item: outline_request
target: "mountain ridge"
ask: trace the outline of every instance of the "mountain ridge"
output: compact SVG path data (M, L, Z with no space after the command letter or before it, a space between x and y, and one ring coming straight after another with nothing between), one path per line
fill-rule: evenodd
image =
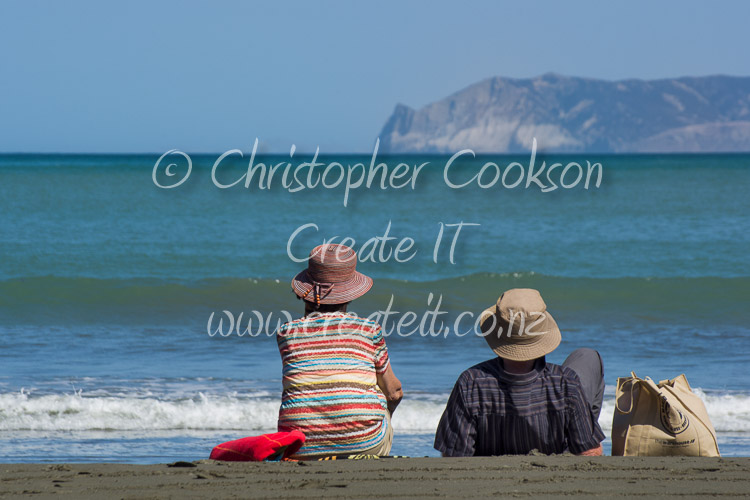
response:
M444 98L417 109L398 103L380 133L381 148L384 153L448 153L468 148L485 153L511 153L528 151L535 136L541 151L622 153L675 152L750 152L750 77L720 75L658 79L654 80L628 79L611 81L546 73L534 78L491 77L472 84Z

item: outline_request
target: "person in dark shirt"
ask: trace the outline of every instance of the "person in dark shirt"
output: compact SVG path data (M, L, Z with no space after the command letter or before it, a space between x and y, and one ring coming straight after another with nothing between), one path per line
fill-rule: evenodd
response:
M462 373L455 385L437 429L434 447L445 456L487 456L513 454L527 454L533 450L548 454L571 453L581 455L602 455L601 441L606 437L597 422L602 403L604 390L603 367L600 355L592 349L579 349L573 352L561 366L546 362L545 356L557 348L561 339L560 331L538 291L530 289L513 289L504 293L494 306L483 311L480 321L485 339L497 356L470 368Z

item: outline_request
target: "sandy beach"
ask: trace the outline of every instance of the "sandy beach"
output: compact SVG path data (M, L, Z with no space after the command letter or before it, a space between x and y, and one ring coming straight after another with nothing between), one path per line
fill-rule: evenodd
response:
M192 498L344 498L385 497L414 498L418 497L481 498L501 496L550 498L562 495L612 497L666 497L746 496L750 491L750 458L719 458L623 457L524 456L518 457L466 458L420 458L325 462L231 463L205 460L152 465L100 464L0 464L0 497L49 498L163 498L167 497Z

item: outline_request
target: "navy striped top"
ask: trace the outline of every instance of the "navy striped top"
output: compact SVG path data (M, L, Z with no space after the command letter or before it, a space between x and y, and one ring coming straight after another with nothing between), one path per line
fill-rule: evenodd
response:
M463 372L454 387L437 429L434 447L446 456L487 456L513 454L527 454L534 449L546 454L558 454L567 451L577 454L597 447L605 437L586 400L577 374L569 368L549 363L543 357L538 359L533 370L525 374L513 374L503 370L501 358L494 358L474 366Z

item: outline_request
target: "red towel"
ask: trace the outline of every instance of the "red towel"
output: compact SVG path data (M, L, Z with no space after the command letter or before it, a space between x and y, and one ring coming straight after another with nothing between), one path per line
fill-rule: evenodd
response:
M276 461L288 458L301 448L305 441L305 435L297 430L289 432L280 432L244 438L223 443L215 447L211 452L210 459L228 461Z

